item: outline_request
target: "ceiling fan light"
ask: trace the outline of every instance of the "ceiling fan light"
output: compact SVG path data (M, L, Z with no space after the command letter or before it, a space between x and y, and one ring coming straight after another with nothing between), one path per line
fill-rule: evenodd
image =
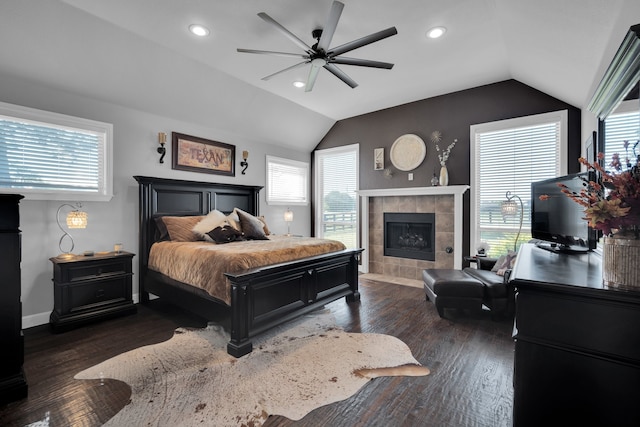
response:
M305 82L299 81L294 81L293 84L293 86L297 88L302 88L306 86Z
M434 27L427 32L427 35L429 38L436 39L442 36L446 32L446 28L444 27Z
M202 37L209 35L210 33L209 29L201 25L197 24L193 24L189 26L189 31L195 35Z

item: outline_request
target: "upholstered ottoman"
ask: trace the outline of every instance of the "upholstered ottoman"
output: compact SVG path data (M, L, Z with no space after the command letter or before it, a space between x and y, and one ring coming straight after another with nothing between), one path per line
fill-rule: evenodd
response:
M425 269L423 272L423 279L426 298L434 303L440 317L444 317L444 309L448 308L459 309L467 309L481 311L484 293L484 284L478 280L466 274L462 270L446 269Z

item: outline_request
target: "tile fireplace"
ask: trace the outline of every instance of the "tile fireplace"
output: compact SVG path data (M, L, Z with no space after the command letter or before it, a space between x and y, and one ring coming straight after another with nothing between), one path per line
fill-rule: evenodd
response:
M362 255L361 272L379 274L416 280L421 280L422 270L426 268L462 268L463 251L462 246L463 226L462 222L463 212L463 194L468 190L469 186L454 185L456 186L399 188L363 190L358 191L361 201L362 235L362 246L365 250ZM432 259L419 259L411 256L385 253L385 214L399 214L433 214L433 222ZM408 232L407 241L419 238L411 234L421 234L414 230Z

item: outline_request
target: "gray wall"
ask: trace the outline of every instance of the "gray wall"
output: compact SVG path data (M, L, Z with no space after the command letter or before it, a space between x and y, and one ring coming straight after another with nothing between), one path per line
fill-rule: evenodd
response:
M568 110L568 172L575 172L579 170L578 158L581 154L581 113L579 109L514 80L501 82L414 102L337 122L315 149L323 149L355 143L360 143L360 189L416 187L429 186L434 171L439 171L440 167L434 144L430 140L431 133L436 130L442 132L443 140L439 145L442 151L454 139L458 140L450 155L447 165L449 172L449 185L470 184L470 125L561 110ZM395 169L389 160L389 150L397 137L410 132L421 137L427 146L427 154L423 163L413 171L414 181L408 181L408 173ZM383 172L373 170L373 149L385 147L385 167L390 168L394 174L391 179L385 178ZM464 230L463 253L467 254L469 245L469 191L465 194Z
M115 242L123 242L124 249L134 253L138 253L138 188L133 176L139 175L251 185L265 185L266 154L302 161L309 161L309 153L266 144L217 127L205 127L124 107L53 89L20 78L0 74L0 101L114 124L114 198L108 202L86 202L82 204L88 215L89 226L83 230L70 230L75 242L75 254L86 250L111 251ZM48 323L53 304L52 267L49 258L59 254L58 243L61 233L56 223L56 210L64 202L23 200L20 206L22 238L22 303L24 328ZM171 170L170 145L164 164L159 164L157 132L166 132L169 140L171 131L179 132L236 145L236 177L231 177ZM286 233L287 227L283 220L284 206L270 206L265 204L264 189L261 193L260 211L265 216L271 230L277 234ZM294 209L295 220L291 225L292 233L310 235L310 207L296 207ZM242 150L249 150L249 166L245 175L241 175L239 163ZM134 300L138 297L137 256L134 260Z

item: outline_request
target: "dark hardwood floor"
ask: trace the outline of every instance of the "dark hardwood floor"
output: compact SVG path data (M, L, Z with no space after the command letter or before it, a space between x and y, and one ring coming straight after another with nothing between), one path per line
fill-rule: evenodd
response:
M419 362L432 370L427 377L395 377L374 379L349 399L319 408L297 422L278 416L271 416L264 426L511 426L513 362L512 319L492 320L488 313L476 314L448 312L449 319L440 319L433 305L425 301L423 289L378 282L361 280L361 303L348 304L342 299L328 305L345 331L383 333L397 336L408 345ZM105 321L60 334L51 334L47 326L25 330L25 374L30 388L27 399L0 406L0 426L25 426L42 420L41 426L99 426L107 421L129 402L130 390L126 384L115 380L73 380L75 374L106 359L131 349L169 339L176 327L204 327L206 321L155 299L149 306L140 306L137 314Z

